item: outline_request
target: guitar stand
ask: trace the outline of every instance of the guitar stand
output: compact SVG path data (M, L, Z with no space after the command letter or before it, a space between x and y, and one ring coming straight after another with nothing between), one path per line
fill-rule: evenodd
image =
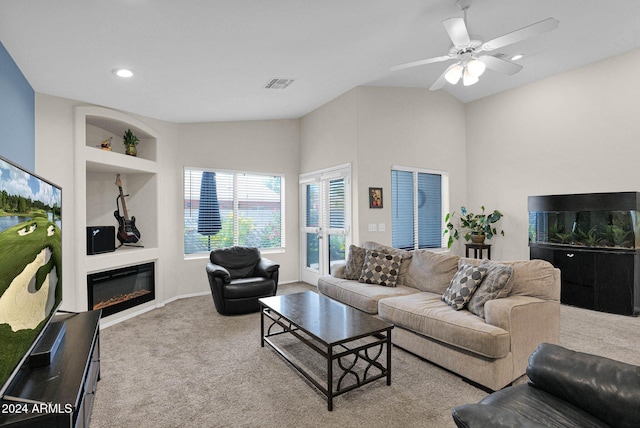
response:
M132 247L144 248L144 245L140 244L121 243L120 243L116 248L117 249L123 246Z

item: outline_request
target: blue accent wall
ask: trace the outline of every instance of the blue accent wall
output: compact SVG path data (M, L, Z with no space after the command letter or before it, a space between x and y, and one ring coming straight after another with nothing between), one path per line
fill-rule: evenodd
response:
M35 94L33 89L0 41L0 155L32 171L35 171Z

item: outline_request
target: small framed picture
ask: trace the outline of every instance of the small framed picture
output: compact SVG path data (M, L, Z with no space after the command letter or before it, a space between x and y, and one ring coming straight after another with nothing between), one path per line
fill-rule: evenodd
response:
M383 208L383 189L380 187L370 187L369 190L369 204L370 208Z

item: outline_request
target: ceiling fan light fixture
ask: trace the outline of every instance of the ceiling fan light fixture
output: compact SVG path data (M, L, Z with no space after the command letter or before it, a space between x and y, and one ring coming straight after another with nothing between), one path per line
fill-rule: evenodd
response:
M445 78L450 84L454 85L457 84L457 83L462 76L464 68L463 67L460 63L459 63L450 68L449 71L445 74Z
M476 78L482 75L486 69L486 65L481 61L475 58L473 59L472 59L467 63L466 68L471 75L476 77Z
M478 82L479 78L469 72L468 68L465 68L463 75L463 85L466 86L470 86Z

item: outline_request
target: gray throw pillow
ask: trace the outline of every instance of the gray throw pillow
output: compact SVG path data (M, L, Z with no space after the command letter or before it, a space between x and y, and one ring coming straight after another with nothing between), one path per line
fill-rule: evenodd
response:
M413 251L399 249L381 244L371 241L365 241L362 245L365 250L373 250L384 253L393 255L397 255L401 257L402 261L399 272L397 283L397 285L405 285L405 279L406 273L411 263Z
M467 303L476 289L480 284L484 278L486 273L486 268L479 266L473 266L469 264L461 264L451 281L450 285L442 296L442 300L456 310L460 310L464 308Z
M352 244L349 248L349 251L345 268L344 273L344 279L355 280L359 280L363 268L366 250L365 249Z
M468 302L467 309L471 312L480 317L484 318L484 306L487 301L505 297L510 293L512 283L510 282L513 272L513 267L487 260L483 260L479 266L487 269L486 276L478 288L473 294Z
M395 287L398 279L402 258L396 254L389 254L376 251L366 250L365 259L359 280L361 282L371 284L376 284L389 287Z

